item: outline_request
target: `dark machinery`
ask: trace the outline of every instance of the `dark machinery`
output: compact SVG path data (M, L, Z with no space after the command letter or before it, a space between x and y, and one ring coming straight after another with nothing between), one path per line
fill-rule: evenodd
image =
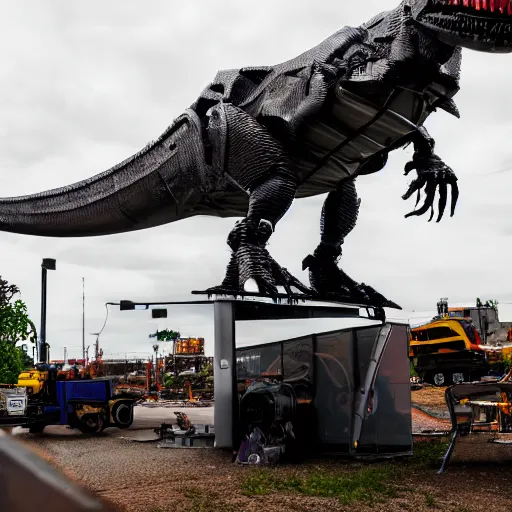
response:
M312 394L309 384L299 382L289 383L273 381L264 379L252 382L247 389L240 402L240 423L242 435L242 439L238 455L238 462L249 464L265 464L277 462L283 459L296 461L304 457L306 450L306 442L312 418Z

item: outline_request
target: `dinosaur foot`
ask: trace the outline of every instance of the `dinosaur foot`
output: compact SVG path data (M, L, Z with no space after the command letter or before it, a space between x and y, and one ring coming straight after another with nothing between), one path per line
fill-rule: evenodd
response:
M209 288L204 292L210 295L255 295L269 297L276 299L283 295L279 292L278 287L283 287L288 298L299 298L303 296L311 297L315 293L302 283L274 260L265 248L258 245L244 243L239 246L237 251L232 253L231 259L227 269L226 276L221 285ZM249 292L245 290L245 284L252 279L258 287L258 293Z
M338 267L335 260L320 258L317 256L309 255L303 261L303 269L309 268L309 277L311 286L315 293L317 299L333 300L350 304L357 304L366 305L378 308L385 308L402 309L399 305L389 300L370 286L363 283L358 283L350 278L345 272Z

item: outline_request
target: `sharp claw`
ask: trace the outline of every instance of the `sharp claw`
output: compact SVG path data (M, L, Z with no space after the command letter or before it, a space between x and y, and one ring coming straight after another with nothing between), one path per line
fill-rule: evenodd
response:
M436 188L437 187L436 183L428 182L426 189L426 198L424 203L422 207L418 210L413 211L405 215L405 219L412 216L420 216L424 214L432 205L434 200Z
M256 282L258 287L259 293L263 295L267 295L271 297L277 297L279 292L278 291L277 287L272 284L272 283L264 281L259 280L261 279L256 279Z
M455 209L459 195L459 191L458 186L456 180L454 180L451 184L452 189L451 204L451 211L450 216L453 217L455 210Z
M447 198L447 183L443 181L439 184L439 198L438 209L439 213L436 222L440 222L444 214L445 208L446 208Z
M410 198L415 191L416 191L420 192L421 188L425 185L426 181L426 179L422 177L420 177L412 181L407 191L402 197L402 199L406 200Z
M407 162L404 168L404 175L407 176L410 172L416 168L416 163L413 161Z
M432 222L430 221L432 220L434 215L434 212L433 203L430 208L431 208L431 212L428 222Z

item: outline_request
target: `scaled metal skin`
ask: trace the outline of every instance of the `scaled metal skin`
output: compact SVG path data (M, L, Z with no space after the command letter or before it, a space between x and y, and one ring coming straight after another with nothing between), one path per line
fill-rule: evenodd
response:
M227 239L233 252L223 284L208 290L211 294L242 294L246 280L255 279L262 294L275 297L280 285L291 295L294 287L307 296L382 307L398 307L369 286L356 283L337 267L343 242L356 223L359 207L354 178L376 172L385 166L389 152L412 142L415 148L413 159L406 167L406 174L415 169L418 175L402 198L407 199L424 188L427 197L423 206L407 215L421 215L432 209L436 190L439 194L438 222L444 213L450 184L452 216L459 193L453 171L434 153L434 142L422 125L430 113L440 108L458 117L458 111L452 98L458 90L462 46L483 52L512 52L512 7L508 0L404 0L396 9L382 13L359 27L344 27L314 48L287 62L276 65L221 71L186 112L175 120L158 140L114 168L77 184L39 194L0 200L0 230L41 236L68 237L105 235L147 228L199 215L226 217L241 216ZM294 199L328 193L321 214L321 242L302 264L309 270L311 288L306 287L273 260L265 248L270 236Z

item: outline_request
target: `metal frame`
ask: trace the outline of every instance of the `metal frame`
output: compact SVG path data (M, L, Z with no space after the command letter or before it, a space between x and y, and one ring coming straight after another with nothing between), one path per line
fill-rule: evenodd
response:
M318 338L344 332L349 335L346 347L351 355L352 395L352 419L350 425L351 434L347 443L327 443L319 441L316 447L323 453L342 454L362 458L396 455L404 456L412 454L412 440L409 448L402 447L396 452L394 445L381 445L376 453L360 451L359 446L364 438L363 427L368 419L367 409L370 397L376 389L380 370L389 344L393 337L396 329L404 329L399 339L404 350L400 361L395 360L397 368L401 375L409 376L408 345L408 333L407 322L387 322L383 325L379 324L353 327L348 327L267 343L236 348L237 356L244 353L250 354L254 351L263 350L273 347L280 347L281 361L281 373L285 379L286 375L283 365L283 351L286 343L298 340L308 340L312 344L313 354L318 354ZM368 354L366 376L362 376L360 372L361 360L359 354L360 345L357 336L360 331L367 332L374 329L378 332L373 344L372 352ZM312 382L316 396L318 357L313 357L312 361L313 365ZM380 448L385 449L381 454ZM412 432L412 423L409 428ZM268 360L266 364L268 369Z
M214 353L214 378L215 400L214 422L216 435L214 447L237 450L240 439L238 425L239 407L237 389L236 360L236 321L245 321L278 320L317 318L361 318L358 307L339 306L283 304L245 300L214 300L214 307L215 346Z
M123 300L118 303L106 303L112 305L119 305L121 310L135 310L137 306L144 306L146 310L153 306L173 305L212 304L214 308L214 376L215 402L214 418L215 432L215 447L223 449L237 449L239 440L238 423L239 407L237 389L236 362L236 321L282 320L316 318L367 318L360 315L360 307L356 305L341 305L337 302L332 305L304 303L300 304L288 304L249 299L242 300L217 298L213 300L159 302L135 302L127 300Z

